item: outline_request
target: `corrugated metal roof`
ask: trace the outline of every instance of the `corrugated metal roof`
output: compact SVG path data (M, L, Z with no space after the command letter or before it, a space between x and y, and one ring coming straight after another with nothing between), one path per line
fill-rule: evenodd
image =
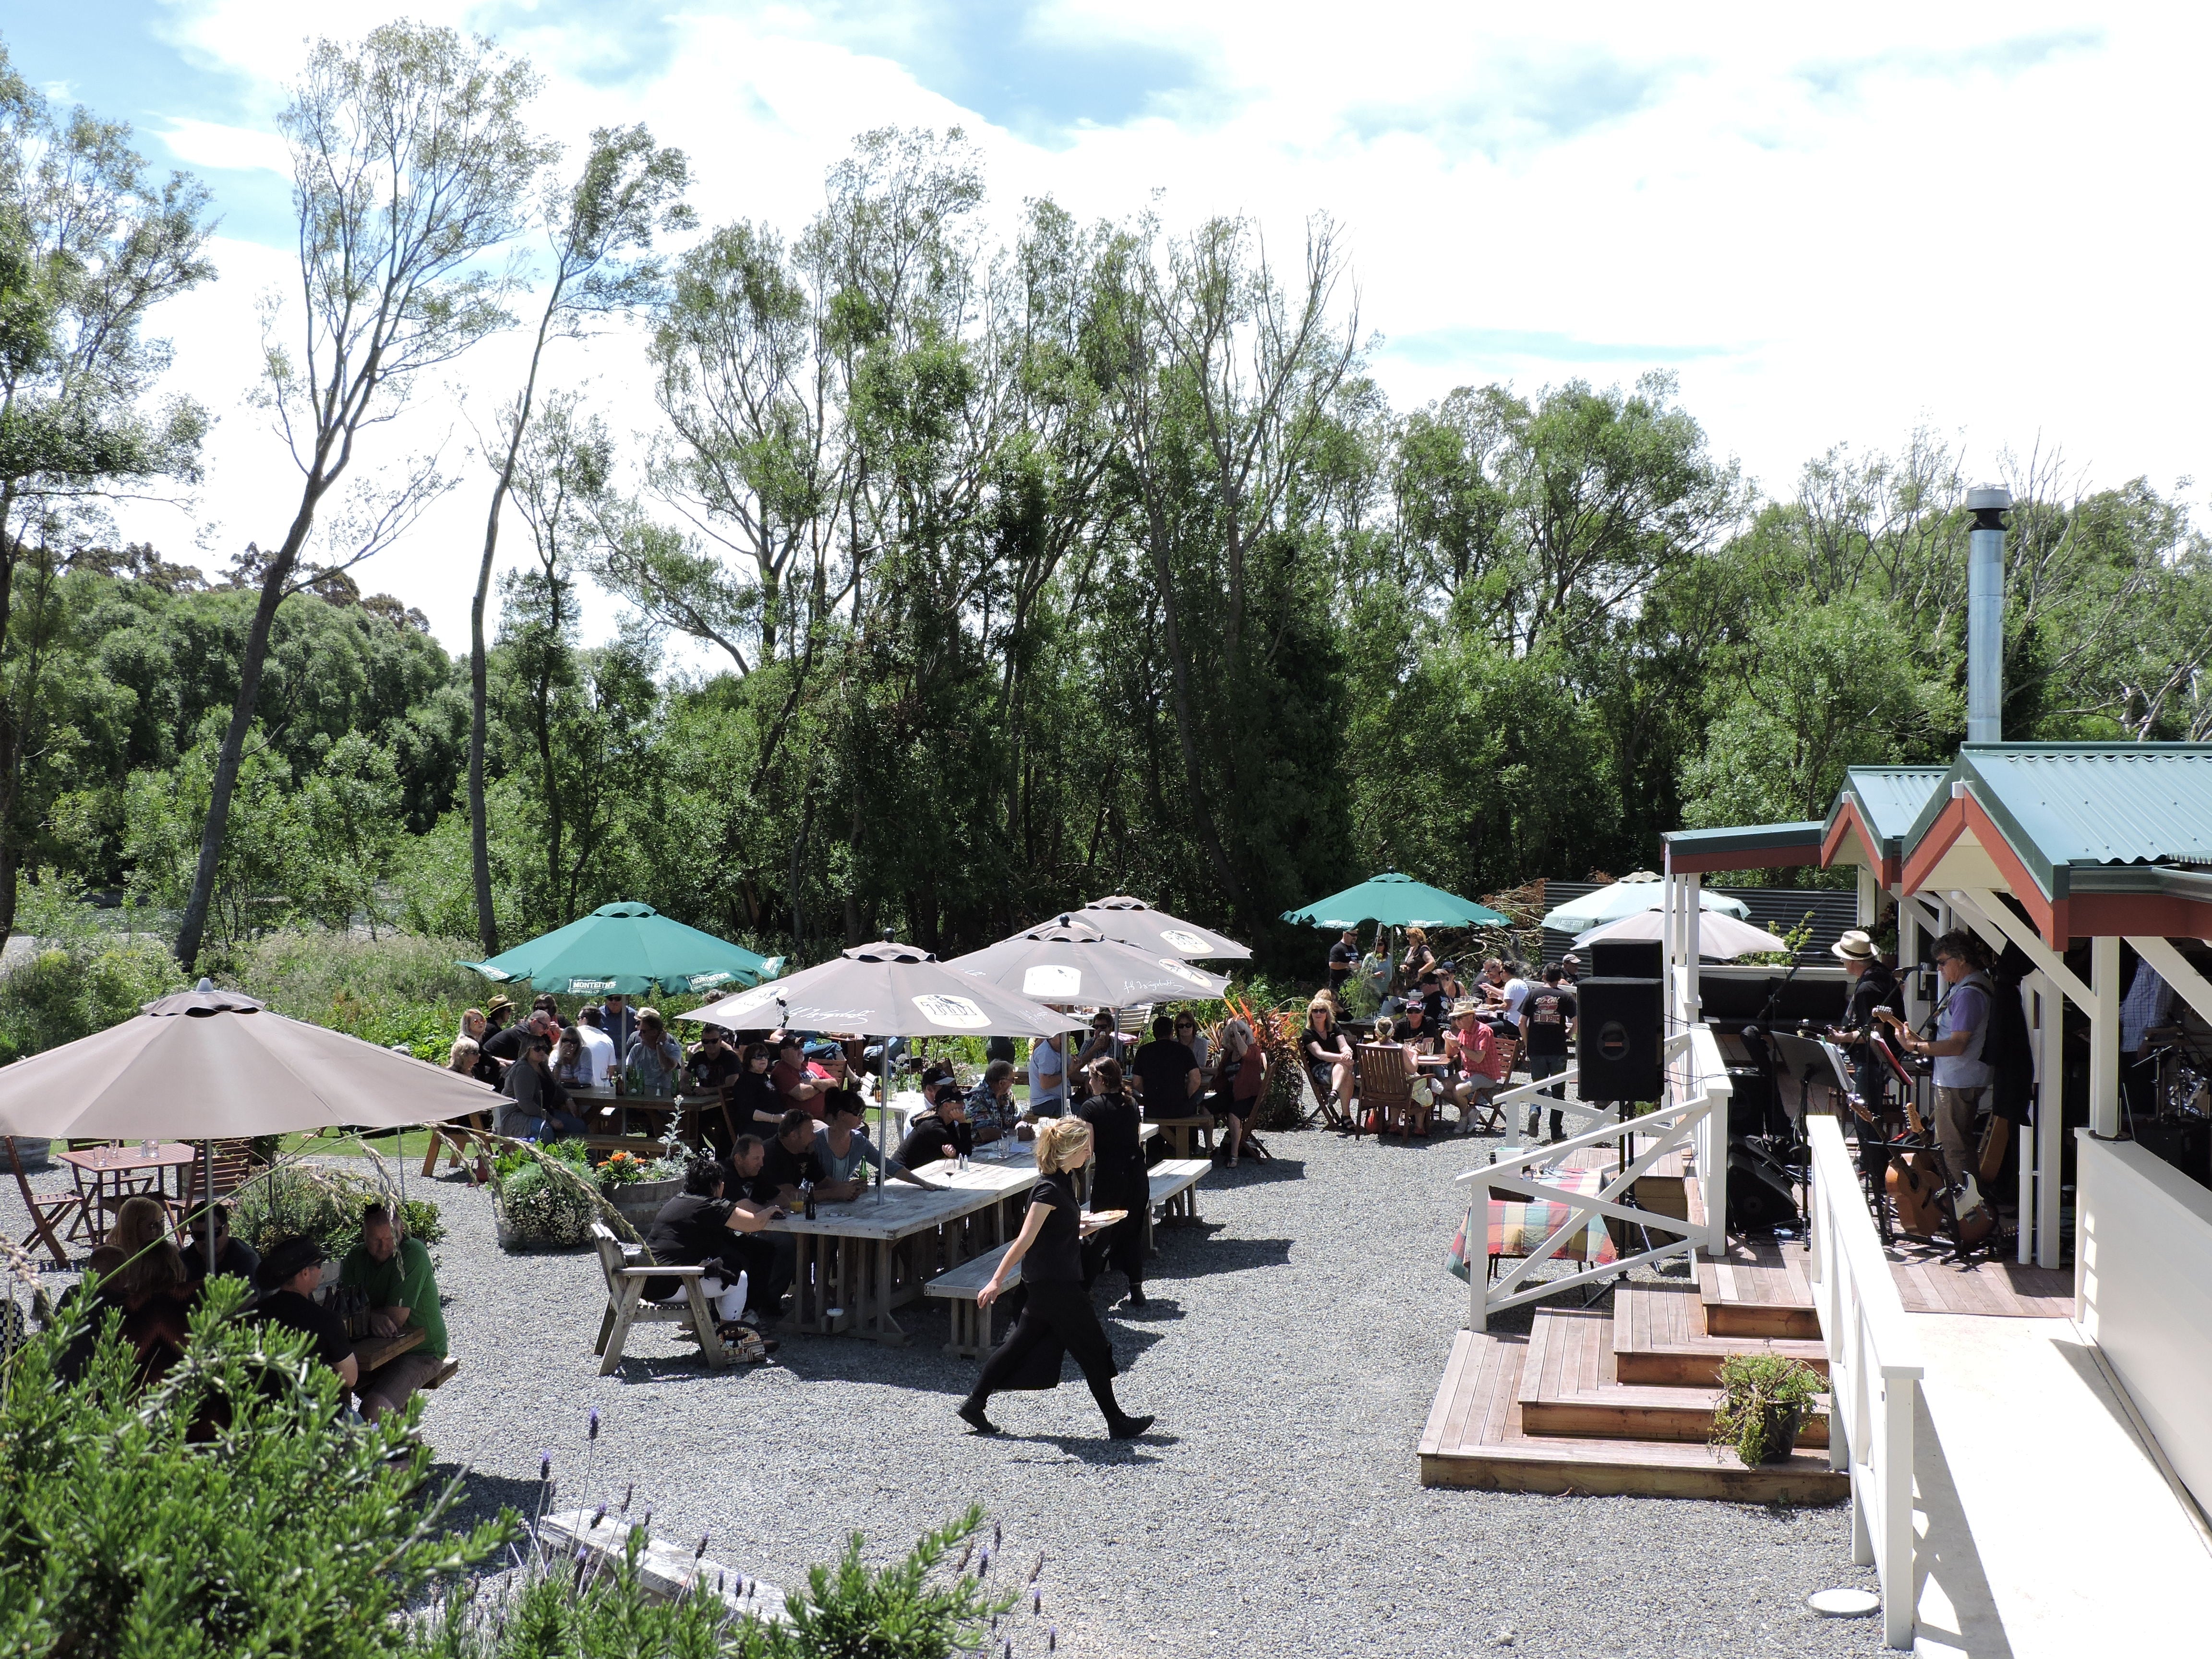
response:
M2060 897L2074 887L2098 885L2098 872L2212 863L2212 744L2005 744L1966 745L1945 781L1924 803L1907 836L1908 846L1927 834L1957 782L1966 783L2049 896Z
M1875 835L1887 843L1904 836L1914 823L1927 801L1946 778L1948 769L1940 765L1901 767L1853 767L1847 769L1844 790L1856 799L1862 813Z
M1774 823L1662 832L1662 842L1686 853L1726 853L1770 850L1795 850L1819 845L1825 828L1823 821L1811 820Z

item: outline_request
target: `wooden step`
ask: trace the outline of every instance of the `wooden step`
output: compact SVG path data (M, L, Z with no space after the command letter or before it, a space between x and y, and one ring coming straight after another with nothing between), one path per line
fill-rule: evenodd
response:
M1808 1279L1809 1252L1802 1243L1731 1240L1727 1255L1717 1261L1699 1258L1697 1273L1707 1334L1711 1335L1817 1340L1821 1334Z
M1825 1376L1828 1368L1824 1345L1818 1340L1772 1337L1711 1335L1704 1332L1700 1291L1694 1286L1621 1284L1614 1291L1613 1340L1616 1380L1625 1383L1709 1387L1718 1383L1721 1364L1730 1353L1778 1352L1804 1361Z
M1713 1388L1625 1384L1616 1381L1610 1316L1591 1311L1547 1310L1538 1311L1525 1355L1518 1392L1522 1428L1525 1434L1701 1443L1708 1441L1720 1390ZM1802 1445L1824 1448L1828 1442L1825 1403L1820 1414L1808 1420L1799 1436Z
M1601 1439L1528 1433L1522 1425L1519 1391L1529 1339L1513 1335L1459 1332L1419 1446L1422 1484L1534 1492L1678 1497L1797 1505L1838 1502L1849 1495L1848 1476L1828 1468L1826 1453L1800 1449L1784 1462L1746 1468L1731 1454L1680 1441Z

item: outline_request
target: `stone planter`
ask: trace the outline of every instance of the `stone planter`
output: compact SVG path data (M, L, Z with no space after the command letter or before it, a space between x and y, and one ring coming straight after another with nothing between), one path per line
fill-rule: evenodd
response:
M582 1248L589 1243L589 1216L578 1224L574 1237L551 1237L538 1228L518 1225L495 1189L492 1196L496 1240L501 1250L512 1254L567 1252Z
M684 1178L678 1176L631 1182L615 1189L608 1200L617 1210L642 1237L664 1204L684 1190Z
M52 1141L46 1138L15 1137L16 1154L26 1173L42 1170L52 1167L51 1150Z

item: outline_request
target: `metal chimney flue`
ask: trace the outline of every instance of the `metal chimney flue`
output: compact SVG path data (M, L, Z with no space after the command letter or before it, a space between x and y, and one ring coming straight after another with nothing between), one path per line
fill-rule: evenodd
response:
M1966 505L1974 516L1969 538L1969 585L1967 628L1967 741L1973 743L1995 743L2002 741L2004 570L2005 513L2014 505L2009 491L2001 486L1985 485L1968 491Z

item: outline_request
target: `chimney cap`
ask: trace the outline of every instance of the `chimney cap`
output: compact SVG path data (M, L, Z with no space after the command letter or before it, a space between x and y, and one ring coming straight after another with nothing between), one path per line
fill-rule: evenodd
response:
M2009 490L2000 485L1985 484L1969 490L1965 500L1968 510L1976 512L1992 511L2001 512L2009 509L2014 503Z

